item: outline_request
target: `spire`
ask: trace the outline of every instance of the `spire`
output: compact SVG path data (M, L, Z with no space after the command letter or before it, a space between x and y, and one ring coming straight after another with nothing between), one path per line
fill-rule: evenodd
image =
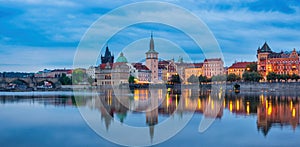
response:
M154 51L154 46L153 33L151 32L150 46L150 51Z

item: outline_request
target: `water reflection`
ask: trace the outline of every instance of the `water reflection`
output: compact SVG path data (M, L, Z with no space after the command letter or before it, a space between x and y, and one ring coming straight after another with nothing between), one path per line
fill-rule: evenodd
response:
M107 131L109 131L110 126L116 121L130 125L136 125L137 121L139 126L149 126L149 136L153 139L155 132L155 126L172 115L183 115L187 113L195 111L195 113L205 117L212 117L216 111L217 113L217 118L221 119L224 117L224 111L228 111L232 115L247 117L255 117L257 120L257 129L265 136L269 134L271 127L279 127L285 129L283 126L288 126L295 131L299 124L299 99L300 97L296 95L266 94L250 93L252 94L238 94L232 93L226 94L224 102L215 98L216 96L211 96L210 91L197 91L189 89L184 89L181 94L171 93L164 93L161 89L157 89L151 92L147 89L135 89L132 93L124 90L117 97L111 89L99 91L100 95L90 95L82 94L81 98L75 101L73 96L69 95L25 96L20 95L16 96L12 95L3 95L0 99L0 107L7 104L16 103L16 104L21 103L38 104L46 106L51 105L62 107L70 106L87 107L98 112L101 119L101 123L104 123ZM216 109L217 105L222 106L222 109ZM135 124L131 123L134 119ZM140 115L136 116L136 114L144 114Z

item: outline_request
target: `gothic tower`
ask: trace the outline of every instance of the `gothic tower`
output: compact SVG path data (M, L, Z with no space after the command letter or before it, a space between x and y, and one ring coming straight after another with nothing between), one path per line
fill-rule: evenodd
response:
M114 57L109 50L108 46L106 46L106 48L104 56L101 55L101 62L102 64L109 63L113 63L114 61Z
M146 53L146 65L151 71L151 82L157 82L158 80L158 51L157 53L154 49L154 42L152 33L151 32L150 47L149 49Z

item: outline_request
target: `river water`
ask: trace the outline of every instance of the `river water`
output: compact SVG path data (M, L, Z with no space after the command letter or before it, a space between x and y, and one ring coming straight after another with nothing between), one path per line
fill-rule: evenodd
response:
M297 93L292 94L286 93L242 93L238 94L227 92L224 99L214 99L209 91L194 92L190 89L184 89L182 93L165 93L159 89L150 95L148 89L140 89L129 92L122 92L114 95L113 89L100 90L102 91L60 92L0 92L0 142L1 146L119 146L116 141L111 142L106 139L105 133L116 139L123 135L123 139L132 136L131 144L138 143L142 139L149 141L147 145L152 144L156 146L300 146L300 131L299 127L300 109L299 97ZM161 138L161 134L170 130L159 129L159 125L170 119L174 122L184 120L185 116L193 114L185 127L169 139L158 144ZM130 126L146 128L147 130L143 136L135 137L134 133L126 132L116 129L120 123L123 126ZM199 124L202 119L211 117L215 118L212 124L203 132L199 132ZM156 103L157 107L153 107L149 112L149 104ZM102 130L104 132L104 136L100 134ZM154 101L150 97L155 97Z

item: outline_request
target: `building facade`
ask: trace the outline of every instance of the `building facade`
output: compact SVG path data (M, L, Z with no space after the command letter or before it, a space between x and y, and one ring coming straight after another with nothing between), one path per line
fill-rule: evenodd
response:
M223 75L224 73L224 63L222 59L220 58L213 58L209 59L205 59L203 65L203 75L209 78L214 77L212 76Z
M256 63L254 62L236 62L234 63L229 67L227 71L228 71L228 74L234 74L240 77L241 79L243 74L247 69L246 70L247 65L248 65L252 63Z
M188 83L188 78L192 76L193 75L199 77L201 75L203 75L203 63L194 63L194 67L189 67L184 69L184 76L185 74L184 78L184 82L187 83Z
M273 72L277 74L281 74L292 75L294 74L299 75L299 71L300 67L299 62L299 56L295 49L291 52L284 52L282 51L278 53L272 51L268 44L264 42L264 45L260 48L258 48L257 53L257 59L258 57L257 65L257 69L260 74L266 79L266 77L268 73Z

